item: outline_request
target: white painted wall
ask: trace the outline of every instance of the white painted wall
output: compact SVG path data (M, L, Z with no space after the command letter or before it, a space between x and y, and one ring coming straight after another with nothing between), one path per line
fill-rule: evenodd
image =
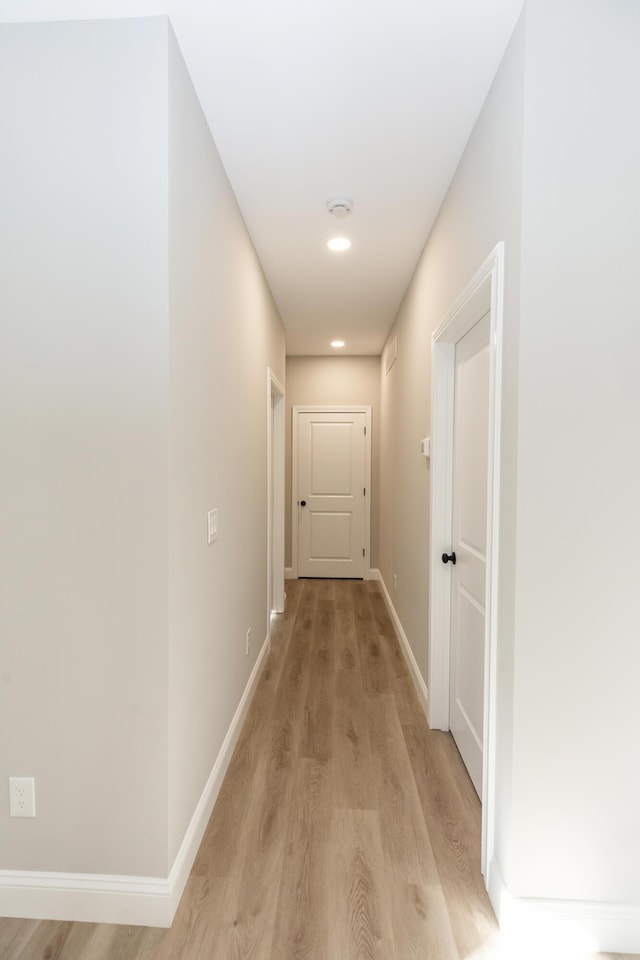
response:
M165 18L0 27L0 99L3 145L0 154L0 450L0 680L0 869L166 877L266 634L266 366L284 380L284 332ZM37 818L9 819L6 785L9 774L36 777ZM206 510L220 508L220 537L215 546L206 548ZM245 658L244 635L252 627L253 653Z
M214 763L251 670L266 637L267 475L266 446L266 366L284 383L284 331L173 35L169 41L169 125L170 467L169 856L172 861ZM206 513L215 506L219 512L219 539L209 547L206 541ZM248 628L253 632L250 656L245 656L245 637Z
M166 298L167 192L166 57L162 21L3 26L0 30L0 98L2 111L0 269L0 503L0 646L2 686L0 701L0 867L10 869L160 874L166 870L167 672L167 302ZM33 820L9 819L7 781L10 774L35 776L38 817Z
M514 855L513 892L521 896L640 904L640 769L638 762L640 649L636 598L640 565L635 547L640 535L637 495L640 472L640 380L638 376L640 296L636 267L640 259L640 125L640 6L627 0L535 0L528 12L519 412L514 760Z
M329 357L289 356L286 360L286 415L285 482L285 566L290 567L292 554L291 533L291 487L292 407L298 405L366 405L372 408L372 442L371 537L370 566L376 569L378 561L378 494L380 451L380 365L378 357Z
M640 10L628 0L529 0L455 177L392 331L398 338L398 361L382 385L380 569L387 584L399 576L394 602L421 669L427 673L428 466L415 455L419 438L429 433L430 334L452 301L498 240L505 240L506 264L498 678L496 862L514 896L586 903L584 917L593 915L594 904L640 905L640 875L637 870L640 775L635 760L640 711L636 688L640 665L635 597L638 568L633 546L638 536L637 479L640 471L638 354L640 302L635 265L638 259L640 139L637 117L640 82Z
M380 543L379 566L423 676L427 680L428 647L429 543L429 502L430 464L420 453L420 439L430 435L431 373L431 336L471 277L500 240L505 240L505 309L504 330L502 518L501 547L504 557L513 557L515 531L514 520L517 378L523 85L524 81L524 23L516 29L390 334L397 337L398 357L388 375L382 370L381 388L382 420L380 495ZM501 829L497 840L503 869L508 872L510 804L512 629L513 565L507 560L501 568L499 671L501 676L500 701L498 801ZM393 575L397 576L397 592L393 592Z

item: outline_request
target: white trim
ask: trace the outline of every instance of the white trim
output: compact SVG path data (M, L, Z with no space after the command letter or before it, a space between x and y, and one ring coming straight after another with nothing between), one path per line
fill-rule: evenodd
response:
M284 613L284 572L285 536L284 532L285 508L285 395L284 388L271 369L267 367L267 513L268 517L267 552L267 631L270 631L271 613Z
M447 589L448 582L438 554L441 545L451 542L453 452L452 443L447 442L453 434L454 379L455 345L444 343L434 348L432 383L432 439L430 469L431 485L430 512L430 597L429 652L428 679L431 695L428 721L432 729L449 730L449 648L450 626L450 594ZM438 450L440 436L446 439ZM441 355L436 359L436 349Z
M532 949L539 945L538 956L556 956L555 952L562 943L567 944L567 955L574 956L596 953L640 954L640 906L626 904L515 898L508 891L496 860L491 860L489 866L489 895L500 926L500 935L506 946L513 946L513 952L504 951L507 956L533 956Z
M370 579L371 504L372 470L372 407L368 405L297 405L292 407L292 450L291 469L292 473L291 492L292 567L290 579L298 579L298 522L299 512L297 508L298 498L298 423L297 418L299 413L364 413L366 417L365 460L365 484L367 492L365 499L365 525L364 538L365 559L363 579Z
M293 570L292 567L285 567L285 568L284 572L285 580L289 580L296 579L293 574Z
M428 717L429 694L427 686L418 666L407 637L392 601L381 573L378 571L378 578L386 605L390 615L414 684L418 697L425 713Z
M364 580L375 581L379 581L381 578L380 572L377 568L373 568L369 567L365 572Z
M264 642L174 862L168 878L0 870L0 916L11 917L167 927L171 925L226 772L269 648L268 636Z
M8 917L157 926L164 927L170 926L172 913L172 893L168 879L123 876L55 873L20 871L0 871L0 915Z
M244 690L200 799L197 805L169 875L169 880L173 893L172 910L168 925L172 922L203 836L221 787L265 661L269 650L269 637L267 634Z
M486 881L494 846L497 649L497 611L500 483L500 450L504 263L504 243L500 242L461 293L432 337L432 411L431 506L429 666L428 680L430 696L428 721L432 729L449 729L449 711L450 575L439 559L444 548L448 549L451 542L453 454L453 414L455 345L480 316L479 309L490 309L490 355L486 594L483 779L482 828L482 871Z

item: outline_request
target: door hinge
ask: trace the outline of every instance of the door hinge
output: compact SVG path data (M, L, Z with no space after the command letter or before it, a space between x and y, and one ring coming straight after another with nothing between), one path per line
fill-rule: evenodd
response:
M367 429L365 425L364 430L364 434L366 437L367 431Z
M364 549L363 547L362 552L363 558L365 555L365 547Z
M366 488L367 487L363 488L363 496L366 496Z

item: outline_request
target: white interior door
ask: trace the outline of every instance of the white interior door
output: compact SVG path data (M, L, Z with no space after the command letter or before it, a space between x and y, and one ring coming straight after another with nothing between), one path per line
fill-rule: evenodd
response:
M452 547L456 562L451 564L450 728L478 795L482 798L485 647L487 532L487 484L490 359L489 346L490 316L487 312L455 346L455 362Z
M295 505L298 515L298 575L302 577L363 578L365 568L365 540L366 412L303 412L297 415L297 467L298 487Z

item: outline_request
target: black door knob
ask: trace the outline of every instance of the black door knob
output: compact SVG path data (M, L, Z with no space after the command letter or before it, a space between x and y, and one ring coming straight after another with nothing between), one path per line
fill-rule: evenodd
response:
M456 563L456 555L454 551L450 554L442 553L442 562L445 564L449 562L455 565Z
M299 502L300 506L305 507L306 505L306 500L302 500Z

